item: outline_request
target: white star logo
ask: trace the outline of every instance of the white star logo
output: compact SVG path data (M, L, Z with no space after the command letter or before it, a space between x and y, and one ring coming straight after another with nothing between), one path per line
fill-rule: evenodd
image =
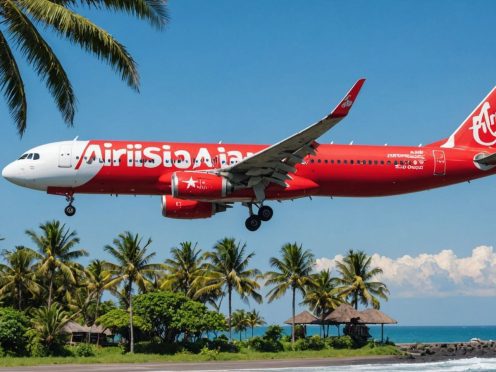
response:
M193 179L193 177L190 177L190 179L185 181L182 181L182 182L187 184L187 189L191 188L189 187L196 188L196 184L198 181Z

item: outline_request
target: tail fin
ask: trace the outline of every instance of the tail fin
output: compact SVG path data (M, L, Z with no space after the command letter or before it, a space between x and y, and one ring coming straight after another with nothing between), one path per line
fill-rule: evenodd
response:
M448 139L441 147L447 148L462 147L470 147L475 148L496 146L496 87L495 87Z

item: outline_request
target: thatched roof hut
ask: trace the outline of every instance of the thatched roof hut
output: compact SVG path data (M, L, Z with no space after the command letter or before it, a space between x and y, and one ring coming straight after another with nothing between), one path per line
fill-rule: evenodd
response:
M325 318L325 320L334 323L340 324L346 323L350 323L353 319L357 319L359 323L362 323L361 319L361 313L353 308L350 304L341 304Z
M318 321L318 317L317 319L314 315L307 311L304 311L300 313L296 315L295 314L295 319L294 323L297 324L316 324ZM293 324L292 317L290 318L283 323L287 324Z
M379 310L371 308L360 312L360 317L362 322L368 324L397 324L397 321L387 315Z
M381 342L385 341L384 340L384 324L397 324L397 321L387 315L379 310L370 308L360 312L361 316L361 322L368 324L381 324Z
M76 342L91 342L94 338L99 339L98 335L108 336L112 335L111 331L100 326L94 325L90 326L80 325L78 322L70 321L63 326L63 332L71 335L71 343ZM90 341L90 333L92 337Z

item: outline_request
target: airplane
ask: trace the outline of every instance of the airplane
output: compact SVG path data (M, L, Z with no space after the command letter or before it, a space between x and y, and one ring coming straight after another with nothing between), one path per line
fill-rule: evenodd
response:
M66 197L68 204L65 208L65 215L74 216L76 209L73 204L75 194L99 194L160 195L162 199L162 213L164 217L182 219L208 218L239 203L247 207L250 214L244 223L248 230L255 231L273 216L273 209L265 203L269 201L281 201L313 196L342 197L377 197L415 192L459 183L491 175L496 172L496 86L488 95L449 137L421 147L321 144L316 140L347 116L365 81L360 78L328 116L303 130L273 145L214 144L99 140L82 141L77 139L47 144L30 149L3 169L2 177L17 185Z

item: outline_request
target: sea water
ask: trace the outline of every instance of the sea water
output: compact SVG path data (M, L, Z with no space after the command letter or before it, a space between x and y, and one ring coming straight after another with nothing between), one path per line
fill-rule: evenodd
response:
M496 340L496 326L410 326L384 325L384 338L397 343L412 343L443 342L461 342L468 341L472 338L479 338L483 340ZM370 326L370 332L372 337L377 340L381 339L381 326ZM319 335L320 331L320 326L307 326L307 336ZM266 327L256 327L254 330L254 336L261 336L265 333ZM338 335L338 330L336 326L330 326L330 335L334 336ZM251 336L251 331L249 329L241 334L241 340ZM288 335L292 332L290 326L283 326L284 333ZM239 333L233 332L233 339L239 339ZM342 326L339 332L342 334Z

